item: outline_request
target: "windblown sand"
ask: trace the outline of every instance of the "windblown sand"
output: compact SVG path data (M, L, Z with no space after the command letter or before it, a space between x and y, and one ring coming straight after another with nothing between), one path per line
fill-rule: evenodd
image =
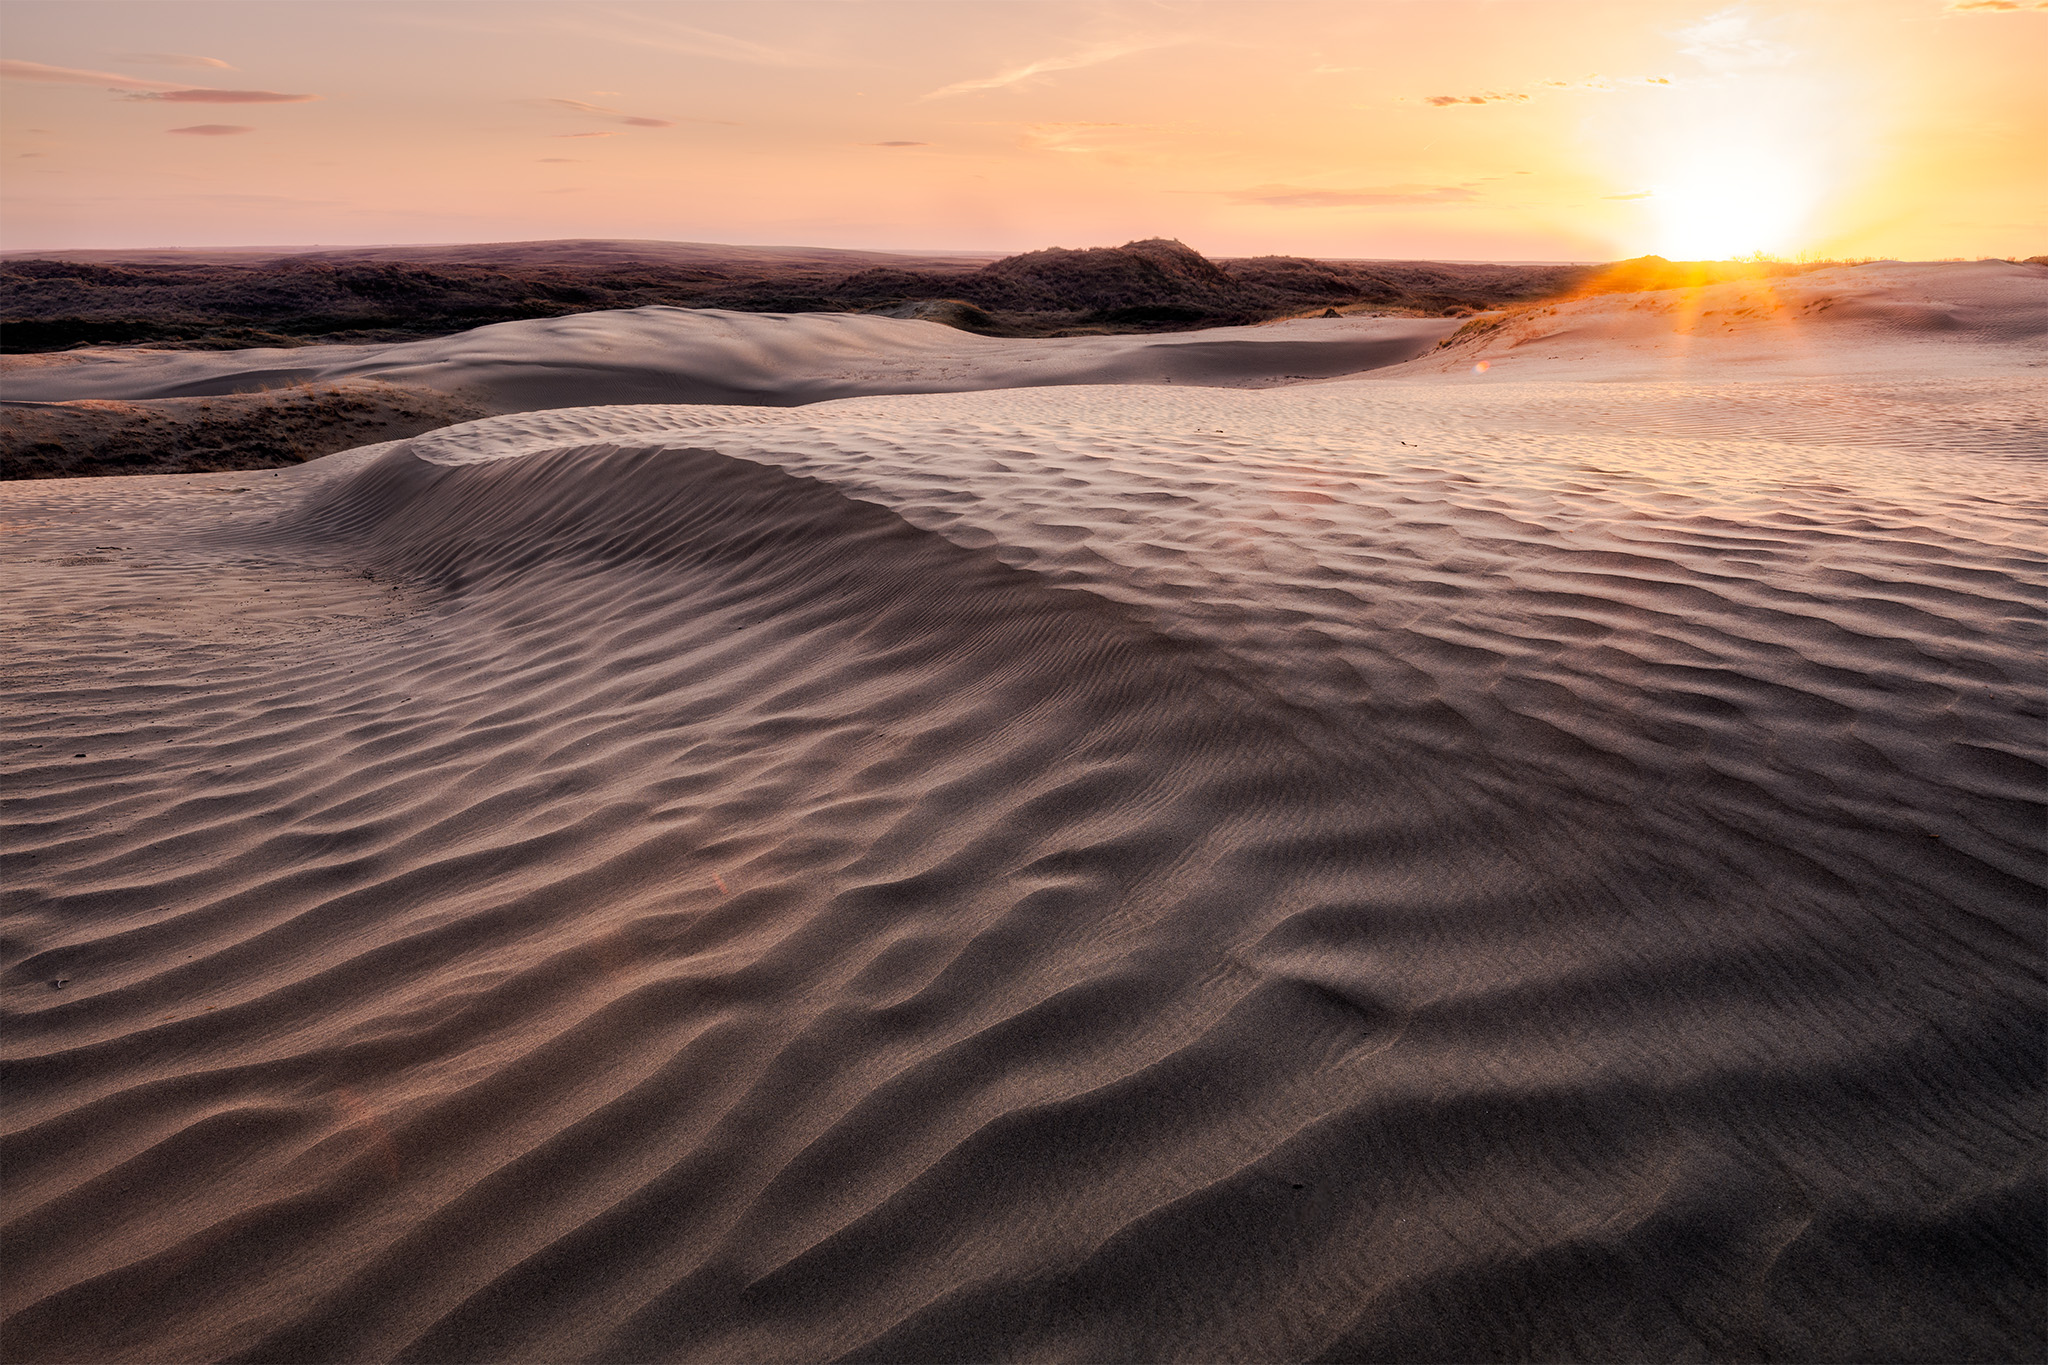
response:
M803 407L587 406L499 417L274 472L3 484L8 871L4 1347L9 1361L2033 1359L2044 1342L2041 914L2044 874L2048 270L1974 265L1837 271L1870 302L1709 329L1606 299L1527 317L1367 378L1262 391L1137 384L858 398Z

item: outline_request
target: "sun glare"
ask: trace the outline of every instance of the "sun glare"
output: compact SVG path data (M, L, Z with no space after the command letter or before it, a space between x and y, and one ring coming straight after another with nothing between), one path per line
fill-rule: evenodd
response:
M1746 14L1731 9L1678 34L1692 70L1626 90L1607 109L1606 140L1625 179L1646 190L1632 254L1644 247L1675 261L1725 259L1754 254L1792 255L1809 248L1828 199L1841 188L1861 135L1846 111L1836 72L1757 28Z
M1729 259L1754 253L1789 254L1801 246L1800 238L1818 194L1818 168L1800 166L1799 159L1778 148L1749 145L1696 150L1672 168L1669 180L1654 184L1649 204L1657 218L1657 253L1675 260Z

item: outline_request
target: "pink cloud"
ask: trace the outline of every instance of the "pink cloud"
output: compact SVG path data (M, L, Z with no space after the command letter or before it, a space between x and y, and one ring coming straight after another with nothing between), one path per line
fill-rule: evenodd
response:
M0 79L57 84L83 85L124 92L127 99L184 103L210 103L231 104L303 102L317 100L321 96L254 90L223 90L185 87L172 83L148 80L89 70L57 67L41 63L10 59L0 61Z
M1282 185L1266 185L1247 190L1228 192L1227 197L1234 203L1286 208L1368 207L1469 202L1476 197L1468 186L1400 185L1354 190L1325 190Z
M117 60L131 64L138 64L235 70L231 64L213 57L178 53L128 53L120 56Z
M217 124L203 124L184 127L168 129L167 133L203 136L229 136L250 133L256 131L253 126Z
M227 90L194 88L130 94L128 99L184 103L242 104L307 102L321 99L319 95L286 93L255 90Z
M178 88L174 84L88 70L57 67L41 63L18 60L0 60L0 79L46 83L84 85L123 91L159 91Z
M628 126L662 128L676 126L673 121L627 114L623 111L572 99L558 98L548 98L535 103L564 107L583 113L599 116Z

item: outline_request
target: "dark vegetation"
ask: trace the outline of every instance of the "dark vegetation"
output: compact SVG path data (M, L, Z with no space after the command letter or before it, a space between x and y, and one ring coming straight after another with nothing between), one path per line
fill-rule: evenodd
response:
M321 257L138 263L109 260L16 259L0 262L0 350L22 354L103 345L220 349L333 342L396 341L448 334L495 322L652 305L765 312L870 312L923 317L986 334L1018 336L1185 330L1341 310L1442 316L1535 301L1571 291L1593 273L1585 267L1312 260L1280 256L1214 261L1173 240L1155 239L1113 248L1038 251L985 264L905 259L908 269L792 252L734 249L729 261L703 251L690 258L546 260L527 248L491 262L488 248L472 248L467 259L415 261Z
M441 392L373 382L321 387L296 386L262 393L122 402L90 400L59 403L9 403L0 408L0 479L17 479L226 471L283 467L345 449L411 435L485 415L484 408Z

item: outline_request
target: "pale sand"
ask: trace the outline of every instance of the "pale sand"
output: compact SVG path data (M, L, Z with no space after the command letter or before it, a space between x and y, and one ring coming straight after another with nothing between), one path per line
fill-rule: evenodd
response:
M2042 903L2048 270L1869 266L1870 299L1718 331L1593 299L1355 380L1257 392L1137 385L854 399L799 409L625 406L503 416L278 472L4 484L8 863L7 1360L2038 1359L2043 1341ZM1925 295L1959 321L1929 339Z
M1171 334L1029 339L988 338L929 321L861 314L755 314L720 310L647 307L487 325L453 337L397 344L327 345L220 352L101 349L16 358L0 368L9 400L151 399L247 392L299 383L327 384L369 379L454 391L503 413L598 403L734 403L787 406L860 395L970 391L1034 386L1115 383L1253 386L1333 377L1413 360L1459 328L1456 320L1364 317L1307 320Z

